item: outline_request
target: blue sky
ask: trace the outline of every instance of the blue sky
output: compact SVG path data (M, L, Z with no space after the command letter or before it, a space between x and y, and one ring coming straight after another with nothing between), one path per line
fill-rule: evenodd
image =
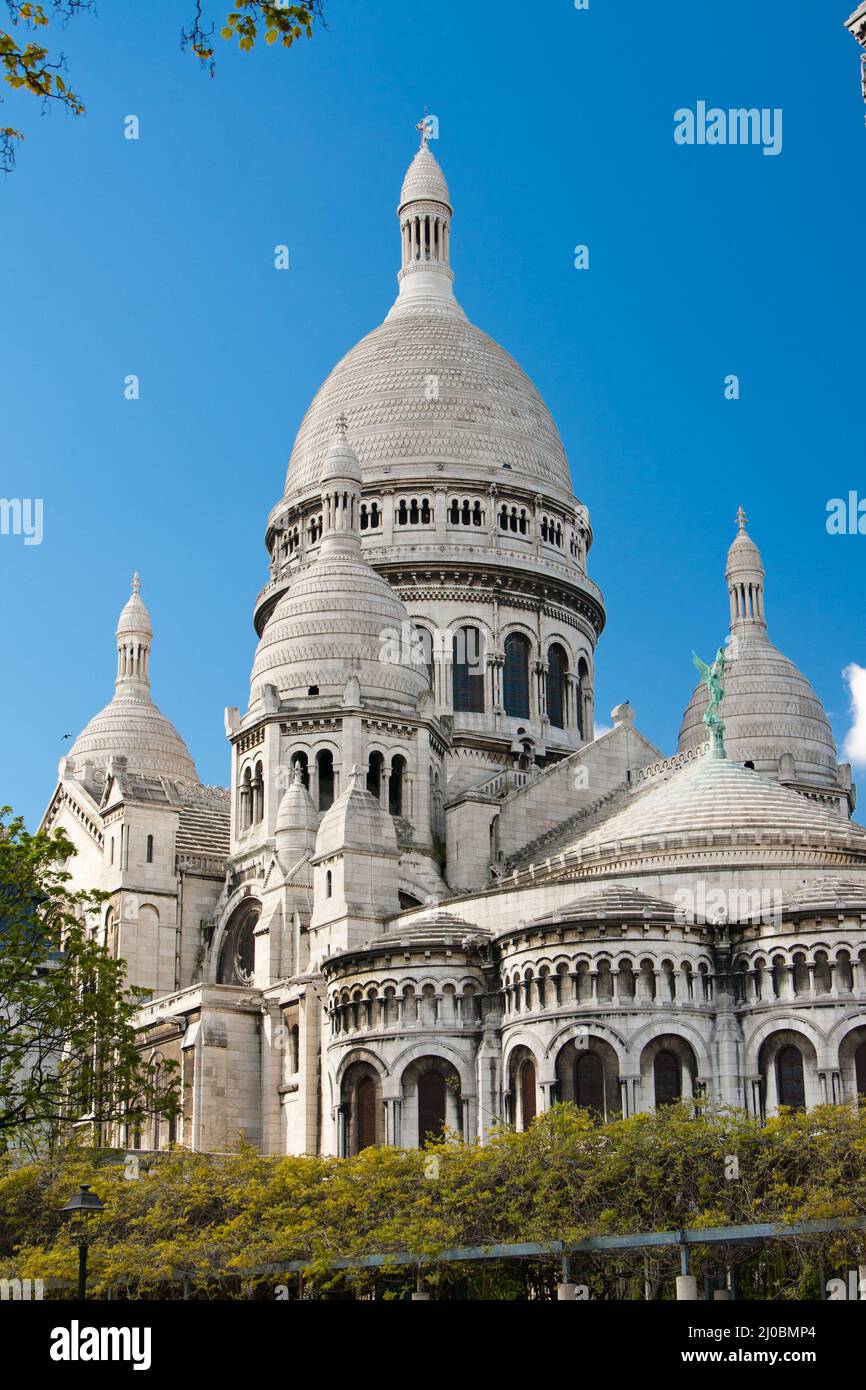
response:
M0 254L3 266L0 497L44 498L43 544L0 536L1 796L35 824L50 794L64 745L112 695L115 621L136 568L157 630L151 669L156 701L184 734L204 781L225 784L229 766L222 707L245 704L253 649L252 600L267 577L263 522L279 495L294 434L313 393L342 353L382 319L394 296L400 255L395 201L425 103L441 122L435 146L455 199L453 250L458 295L469 316L513 353L538 384L562 431L578 496L590 507L596 539L590 570L605 592L609 623L598 653L598 716L628 697L644 733L670 752L693 684L692 648L709 655L727 631L724 558L741 501L765 558L770 636L811 677L842 742L852 722L843 668L866 664L864 537L826 534L827 499L866 489L863 431L864 116L856 46L842 24L854 1L732 0L724 5L595 0L582 12L569 0L423 5L387 0L326 0L329 28L288 52L263 47L244 57L221 42L213 81L178 46L187 0L101 0L98 16L69 24L61 42L88 113L77 121L10 93L1 120L26 129L16 172L0 183ZM679 147L673 140L675 110L697 104L782 108L784 143L778 158L751 147ZM290 246L291 271L273 270L274 244ZM573 269L575 244L590 245L590 271ZM126 374L140 375L141 399L124 400ZM741 399L724 400L724 377L740 376ZM122 138L126 115L139 116L140 140Z

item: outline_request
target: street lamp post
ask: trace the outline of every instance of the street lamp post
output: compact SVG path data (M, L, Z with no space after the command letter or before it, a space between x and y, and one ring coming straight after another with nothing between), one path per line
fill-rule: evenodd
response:
M60 1210L62 1215L70 1219L72 1223L73 1236L78 1246L79 1261L77 1298L82 1301L86 1298L87 1264L88 1248L93 1239L96 1225L104 1210L104 1205L96 1194L90 1191L88 1184L82 1184L79 1190Z

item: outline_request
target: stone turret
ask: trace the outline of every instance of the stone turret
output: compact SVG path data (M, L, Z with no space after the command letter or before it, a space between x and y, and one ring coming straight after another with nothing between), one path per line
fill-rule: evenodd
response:
M800 791L816 796L849 815L854 803L849 767L838 765L831 726L821 701L800 669L774 646L768 636L765 606L765 571L760 551L747 532L747 518L741 506L737 515L737 533L728 551L725 573L730 607L730 636L726 653L730 663L724 680L725 694L721 707L727 756L736 762L747 763ZM696 747L707 740L702 717L707 705L706 685L697 686L684 715L679 738L679 752Z
M112 758L126 758L126 769L131 773L166 777L178 782L198 784L199 780L194 763L181 736L153 703L150 686L150 655L153 638L153 628L150 615L141 597L140 577L136 572L132 581L132 594L121 611L116 630L117 667L114 696L109 704L89 722L72 745L66 766L67 770L88 765L100 773L105 773Z

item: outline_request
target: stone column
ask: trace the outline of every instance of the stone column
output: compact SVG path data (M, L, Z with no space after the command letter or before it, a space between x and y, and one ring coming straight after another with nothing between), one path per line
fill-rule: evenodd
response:
M434 493L434 501L435 515L434 519L435 529L435 539L438 544L446 544L447 512L448 497L444 488L435 488Z

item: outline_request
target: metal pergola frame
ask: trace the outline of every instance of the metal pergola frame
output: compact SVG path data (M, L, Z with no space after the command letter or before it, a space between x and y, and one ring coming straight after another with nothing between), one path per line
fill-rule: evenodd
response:
M564 1269L573 1256L665 1247L679 1247L682 1273L689 1273L689 1249L706 1245L748 1243L866 1229L866 1218L819 1219L791 1224L769 1223L736 1226L687 1229L590 1237L578 1242L516 1243L451 1248L432 1256L406 1251L337 1258L332 1261L333 1269L352 1269L435 1265L448 1263L561 1257ZM310 1260L294 1260L283 1264L271 1264L244 1271L233 1271L240 1276L281 1272L302 1273L309 1267Z
M682 1276L690 1273L689 1249L703 1246L744 1244L801 1238L827 1234L866 1231L865 1217L816 1219L794 1223L759 1223L747 1225L684 1229L589 1237L577 1242L524 1242L448 1248L435 1254L406 1251L378 1252L363 1256L335 1257L329 1264L333 1270L408 1268L418 1271L446 1264L558 1258L561 1262L562 1283L570 1283L571 1260L577 1256L678 1247ZM227 1268L221 1272L225 1278L244 1279L295 1274L302 1276L310 1269L312 1259L308 1257L245 1267ZM194 1282L186 1271L170 1270L155 1282L184 1285L184 1299L190 1296ZM45 1280L46 1287L60 1288L69 1286L66 1280Z

